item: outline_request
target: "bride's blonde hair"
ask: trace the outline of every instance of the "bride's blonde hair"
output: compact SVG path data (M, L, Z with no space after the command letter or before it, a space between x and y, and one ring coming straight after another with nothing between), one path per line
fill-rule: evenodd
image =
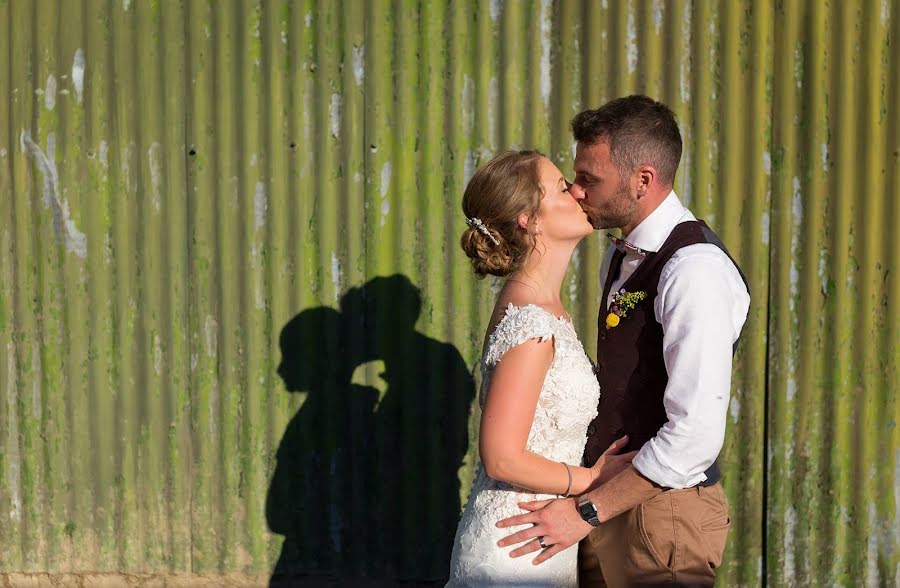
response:
M461 236L461 247L471 260L476 276L481 279L487 274L505 276L519 269L535 245L535 238L531 232L523 229L517 223L518 216L524 213L528 215L530 226L535 222L543 193L539 167L540 158L546 157L537 150L507 151L496 156L474 173L465 190L462 202L463 213L473 223ZM473 219L478 219L483 226L479 226Z

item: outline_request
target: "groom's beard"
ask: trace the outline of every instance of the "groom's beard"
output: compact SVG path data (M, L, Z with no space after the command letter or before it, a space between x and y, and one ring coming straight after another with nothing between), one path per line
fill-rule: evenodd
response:
M627 181L621 183L611 197L600 207L595 207L585 200L579 201L594 229L602 229L625 227L637 213L638 207L638 199L631 194Z

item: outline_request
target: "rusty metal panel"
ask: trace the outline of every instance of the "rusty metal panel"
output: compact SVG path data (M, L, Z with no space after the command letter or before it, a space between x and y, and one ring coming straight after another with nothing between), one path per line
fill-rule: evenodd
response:
M779 7L775 40L785 57L775 68L772 168L773 193L771 274L768 360L769 416L767 515L768 579L773 583L865 585L894 585L898 578L900 466L897 426L898 361L900 352L900 313L897 305L898 215L898 91L900 87L900 64L897 47L900 4L893 2L821 3L797 4L787 2Z
M459 508L471 481L477 443L476 364L498 281L475 281L457 242L465 226L458 202L476 167L504 147L538 147L568 171L574 154L567 121L580 110L637 91L668 102L678 115L686 147L675 191L718 232L749 278L753 302L736 360L723 463L733 524L721 577L722 585L893 584L900 573L898 386L900 379L898 126L900 4L897 0L783 1L370 0L363 2L126 0L69 2L0 0L0 463L0 572L204 574L296 574L441 580ZM579 245L564 284L564 299L585 342L595 340L603 239L594 235Z

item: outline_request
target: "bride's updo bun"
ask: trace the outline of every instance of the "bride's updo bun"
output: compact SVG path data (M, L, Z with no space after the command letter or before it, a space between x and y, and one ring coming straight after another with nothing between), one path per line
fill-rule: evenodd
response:
M476 277L482 278L486 275L505 276L519 269L535 244L533 235L519 226L517 220L520 214L528 215L529 223L533 223L539 210L543 190L540 178L539 162L544 155L536 151L506 151L496 156L475 172L464 192L462 207L469 227L461 236L461 247L471 260Z

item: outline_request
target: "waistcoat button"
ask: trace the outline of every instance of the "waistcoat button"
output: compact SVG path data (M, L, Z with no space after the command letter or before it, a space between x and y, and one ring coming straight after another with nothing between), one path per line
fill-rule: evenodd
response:
M592 436L596 433L596 429L595 425L592 424L588 426L587 433L588 436Z

